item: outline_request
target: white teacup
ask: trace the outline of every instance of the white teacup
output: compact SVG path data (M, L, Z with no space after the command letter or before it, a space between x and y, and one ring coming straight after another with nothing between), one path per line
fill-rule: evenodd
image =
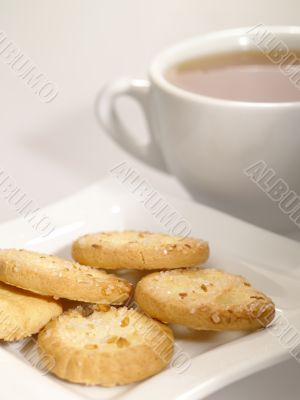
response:
M149 80L121 79L107 86L101 93L97 107L98 116L106 130L115 141L132 154L153 166L174 174L192 194L199 201L259 225L275 230L295 230L300 219L292 218L292 212L297 216L296 202L292 211L280 206L281 199L294 193L294 199L300 192L300 102L282 102L267 103L234 101L209 97L188 92L175 86L166 79L165 74L169 67L182 61L204 55L229 51L263 48L268 32L275 38L277 55L276 61L280 69L279 55L283 56L288 49L300 49L300 27L268 27L258 26L251 28L244 28L212 33L197 37L174 46L158 55L151 64L149 71ZM139 145L125 128L117 114L115 103L117 98L124 95L133 97L142 107L149 126L150 142L144 146ZM282 178L283 188L282 193L270 195L270 190ZM257 172L248 168L259 161ZM268 173L265 180L262 185L263 173ZM258 171L263 164L266 169Z

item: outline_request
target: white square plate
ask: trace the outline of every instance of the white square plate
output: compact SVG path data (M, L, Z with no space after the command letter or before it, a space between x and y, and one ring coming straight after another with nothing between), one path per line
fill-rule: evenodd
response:
M29 364L27 360L16 350L16 344L0 344L0 355L1 393L6 398L12 398L53 400L57 395L60 400L92 399L145 400L176 399L185 400L200 399L241 378L291 357L288 352L292 345L285 342L277 325L282 321L288 322L289 326L300 330L300 244L296 242L261 229L212 209L193 202L180 200L164 196L172 206L192 224L191 236L203 238L210 242L211 256L208 265L222 268L227 271L243 275L251 281L254 286L268 294L275 302L277 309L277 319L273 327L250 334L230 333L207 333L175 328L177 348L189 357L182 368L183 362L174 362L172 367L153 377L137 384L112 388L90 387L67 383L55 378L51 374L43 375ZM165 230L141 203L116 182L107 180L94 185L67 199L48 207L44 211L58 227L48 238L38 237L23 218L0 225L0 240L2 248L19 247L70 257L70 244L78 236L88 232L117 229L137 229L159 231Z

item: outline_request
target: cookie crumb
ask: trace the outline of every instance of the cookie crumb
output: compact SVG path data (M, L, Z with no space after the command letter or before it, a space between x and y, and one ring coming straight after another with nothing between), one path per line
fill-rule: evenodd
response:
M205 292L209 291L208 290L206 285L205 284L201 284L201 289Z
M121 327L125 327L129 325L129 321L130 321L128 316L125 316L121 322L120 325Z
M250 296L251 300L253 297L253 299L260 300L264 300L264 297L260 296Z
M128 340L122 337L119 337L116 342L117 346L120 348L126 347L130 345L129 344Z
M118 337L116 336L111 336L111 337L107 339L106 343L109 344L115 343L118 339Z
M94 350L98 349L98 345L96 344L86 344L84 348L88 350Z
M80 314L81 312L82 317L87 317L91 315L94 311L92 307L90 306L84 306L86 307L81 307L79 310Z
M211 319L213 323L217 324L221 322L221 318L220 318L219 314L215 313L211 315Z
M102 312L108 312L110 310L110 306L105 304L100 304L96 305L96 310Z

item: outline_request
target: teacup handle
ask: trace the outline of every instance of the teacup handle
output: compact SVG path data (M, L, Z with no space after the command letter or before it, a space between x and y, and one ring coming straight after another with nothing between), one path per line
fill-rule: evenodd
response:
M139 159L147 163L156 168L167 171L167 169L160 150L155 140L150 115L149 93L150 89L150 82L146 80L136 79L122 78L106 86L98 96L96 104L96 112L97 116L105 130L115 142ZM118 114L115 106L117 98L123 96L129 96L136 100L142 108L147 124L150 138L149 143L142 145L137 144L134 138L126 128L122 122Z

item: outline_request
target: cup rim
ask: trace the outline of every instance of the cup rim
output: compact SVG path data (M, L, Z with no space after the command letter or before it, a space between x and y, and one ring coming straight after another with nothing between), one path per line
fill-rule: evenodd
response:
M195 36L177 43L158 53L151 63L149 70L149 74L151 81L161 89L175 96L186 100L200 103L204 102L211 105L248 107L255 108L267 108L300 107L300 101L272 102L256 102L236 100L213 97L196 93L190 92L175 85L168 81L164 74L165 70L172 65L177 64L174 60L175 56L195 46L200 42L215 41L219 41L232 38L244 37L252 29L256 27L261 26L275 35L296 35L300 37L300 26L278 25L268 25L258 24L251 27L244 27L214 31ZM182 57L182 61L190 57Z

